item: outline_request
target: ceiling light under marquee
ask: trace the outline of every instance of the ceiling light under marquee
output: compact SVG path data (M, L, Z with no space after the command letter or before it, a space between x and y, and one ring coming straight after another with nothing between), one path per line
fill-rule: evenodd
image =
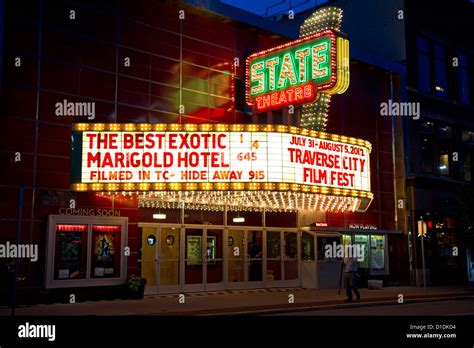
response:
M156 213L158 214L153 214L153 219L163 220L166 219L166 214L160 213Z

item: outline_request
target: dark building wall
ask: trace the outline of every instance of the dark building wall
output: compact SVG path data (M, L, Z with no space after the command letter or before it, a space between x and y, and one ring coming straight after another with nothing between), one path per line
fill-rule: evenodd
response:
M471 158L473 149L470 135L474 129L474 47L472 43L473 28L474 4L468 1L459 1L448 4L419 1L406 1L406 36L408 83L408 100L420 104L422 117L418 120L406 119L407 155L410 180L407 181L408 190L412 191L412 199L408 202L411 215L411 228L416 236L416 221L422 217L429 222L427 245L427 265L431 270L432 281L436 283L457 282L465 282L467 277L466 264L466 251L472 247L472 235L460 224L459 207L464 203L459 200L463 192L472 190L472 173ZM413 242L417 252L415 259L415 268L421 268L421 253L419 239L414 238ZM453 256L452 247L459 248L459 256Z

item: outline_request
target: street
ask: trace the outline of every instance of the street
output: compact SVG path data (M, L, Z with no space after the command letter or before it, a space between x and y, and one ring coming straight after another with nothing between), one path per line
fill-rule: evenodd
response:
M395 316L400 315L442 316L461 315L474 315L474 299L470 299L448 300L427 302L387 305L364 306L347 308L318 310L304 310L275 314L268 314L271 316L348 316L384 315L382 316L391 315Z

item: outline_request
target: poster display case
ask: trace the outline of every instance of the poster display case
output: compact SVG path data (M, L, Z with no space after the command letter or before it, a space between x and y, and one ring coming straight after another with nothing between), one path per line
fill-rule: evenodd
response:
M118 285L126 282L126 258L123 252L127 238L128 217L106 217L50 215L48 221L47 254L45 288L58 288L92 286Z

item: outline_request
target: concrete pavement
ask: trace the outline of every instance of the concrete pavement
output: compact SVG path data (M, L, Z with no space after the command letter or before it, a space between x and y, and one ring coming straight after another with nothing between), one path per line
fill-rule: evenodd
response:
M168 295L146 295L143 300L123 300L78 302L73 304L64 304L60 303L47 305L19 306L16 311L17 315L47 316L52 315L99 315L196 315L241 314L282 312L305 308L318 307L331 308L345 306L356 306L355 307L398 303L401 294L405 302L433 300L451 297L474 297L474 287L464 286L438 286L434 287L428 287L425 295L423 289L418 287L390 287L379 290L360 289L361 293L361 302L344 303L345 295L343 289L338 296L337 289L323 290L313 290L297 288L220 291L184 294L184 304L178 294ZM0 315L10 315L10 309L3 307L0 311ZM292 297L294 295L294 303L289 303Z

